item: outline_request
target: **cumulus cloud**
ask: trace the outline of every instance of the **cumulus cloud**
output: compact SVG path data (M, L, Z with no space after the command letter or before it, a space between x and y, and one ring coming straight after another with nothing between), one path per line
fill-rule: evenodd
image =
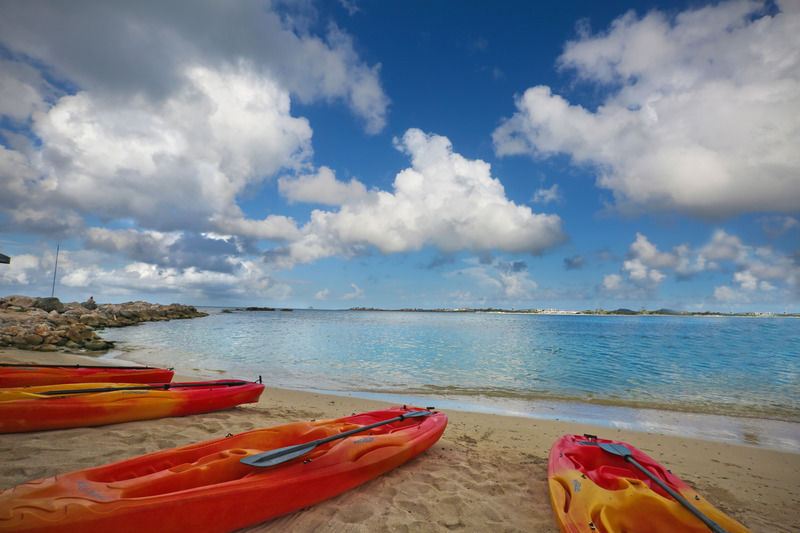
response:
M34 278L40 274L41 268L41 262L39 257L31 254L22 254L13 256L10 264L4 264L0 270L0 282L9 285L26 286L31 284Z
M502 184L491 176L490 164L480 160L470 160L453 151L450 141L445 137L425 133L417 129L409 129L401 139L395 139L396 147L411 158L412 166L398 173L393 184L393 192L376 190L361 194L361 188L354 197L342 196L345 200L338 211L314 210L308 223L301 228L302 236L282 249L270 251L271 256L305 264L331 255L356 256L373 247L385 254L418 250L428 245L446 253L466 249L478 252L497 250L509 252L538 254L563 242L566 238L558 215L534 214L529 207L516 204L506 198ZM332 182L326 177L328 189L341 190L353 185Z
M602 285L602 289L609 291L616 291L620 290L623 286L623 280L621 276L617 274L608 274L603 277Z
M110 301L139 297L143 294L156 295L157 300L172 301L178 296L189 301L223 301L238 298L256 298L282 300L291 296L293 287L274 277L270 266L259 260L231 258L229 267L214 270L203 266L185 266L193 261L182 259L145 261L120 259L116 254L99 249L72 251L62 249L59 255L56 295L64 299L84 299L91 294L104 294ZM22 254L12 257L12 269L0 270L0 282L11 292L50 294L56 250L46 250L40 255ZM112 244L111 240L137 239L130 235L107 236L105 246L112 250L121 243Z
M358 56L348 35L333 24L329 24L323 37L315 35L310 28L319 22L309 4L272 3L265 0L240 3L217 2L212 0L164 3L124 3L86 2L67 4L60 2L35 3L13 0L0 5L0 35L5 46L15 54L32 58L50 67L55 76L66 79L80 88L102 94L120 95L123 101L138 95L150 100L165 99L183 87L183 72L186 65L200 64L214 71L226 68L233 57L255 66L258 75L270 79L305 102L320 100L342 100L362 119L369 131L379 131L384 125L388 100L378 80L379 65L367 66Z
M602 292L620 297L640 297L652 295L671 274L679 280L709 272L730 275L728 285L718 285L714 288L712 300L726 304L738 297L742 303L769 301L778 296L791 301L800 298L800 266L793 257L771 247L757 247L746 244L737 236L719 229L714 232L706 243L694 249L686 244L673 247L671 251L661 251L642 234L637 232L636 238L629 248L626 260L622 263L619 274L607 274L598 289Z
M95 214L107 219L130 218L142 227L168 231L181 228L201 230L211 230L213 217L242 217L235 198L249 185L256 184L279 169L303 164L310 150L311 130L306 120L291 117L289 95L270 81L256 76L248 66L241 65L228 72L219 72L196 66L186 69L185 87L154 107L142 102L128 102L127 106L84 92L63 97L47 111L34 115L32 130L41 141L41 146L20 162L20 153L7 154L0 170L17 202L5 208L17 225L30 224L23 215L32 210L59 218L68 215ZM28 173L13 174L15 167L27 164ZM32 172L42 178L30 179Z
M352 291L343 295L342 298L347 300L354 299L363 299L365 294L363 289L359 288L355 283L351 283L350 286Z
M533 196L532 201L536 203L548 203L553 202L560 201L562 197L558 184L553 184L552 186L546 189L541 188L536 191Z
M330 289L326 288L319 291L315 294L315 299L323 301L327 299L329 297L330 293Z
M800 200L800 94L800 14L789 1L777 3L782 10L772 15L762 15L763 2L733 1L680 13L671 18L656 10L640 18L633 11L615 20L607 31L593 35L585 31L578 39L567 43L558 63L566 70L575 73L579 79L609 92L607 98L594 110L572 103L545 86L531 87L516 99L517 113L496 129L493 135L497 155L528 154L536 158L568 153L576 164L591 165L598 173L597 185L612 190L618 208L626 211L673 210L705 218L722 218L750 212L797 213Z
M530 278L527 266L523 261L517 261L509 262L493 259L489 261L473 256L465 261L469 266L447 273L445 277L452 278L459 276L465 276L483 289L489 291L488 296L481 299L500 302L515 302L533 298L538 287L537 282ZM470 292L466 291L456 299L460 301L469 301Z
M301 175L288 186L288 196L302 202L323 182L305 183L310 168L312 128L306 118L292 115L293 102L345 104L371 134L383 129L389 101L380 85L380 64L368 65L358 56L349 35L334 24L319 21L311 4L271 3L265 0L236 4L209 1L145 4L82 2L68 6L58 2L35 3L15 1L0 3L0 116L0 230L61 238L82 238L85 253L62 253L64 287L117 291L149 290L167 292L184 285L194 294L287 295L291 288L273 281L255 244L262 240L289 242L302 236L292 217L267 213L254 218L243 211L240 203L280 172ZM17 286L42 282L31 275L35 269L23 257L2 274ZM365 190L356 180L334 192L353 198Z
M0 147L0 192L5 229L61 237L84 235L87 217L132 222L141 229L165 232L176 230L228 232L259 239L286 240L296 237L297 227L290 218L269 215L262 220L250 220L240 210L238 198L281 170L297 171L309 167L312 131L307 119L291 115L291 101L342 101L364 120L368 132L382 130L388 101L379 83L379 65L369 66L359 59L349 36L331 23L321 38L312 32L314 12L306 6L270 5L267 1L236 4L200 1L189 5L81 3L69 6L56 2L37 4L11 1L0 5L0 44L5 51L0 71L1 113L16 130L3 130L4 143ZM289 15L276 9L297 9Z
M367 191L365 185L352 178L347 184L337 180L333 170L323 165L315 174L299 176L295 179L283 177L278 180L279 192L291 202L301 202L318 203L335 206L347 203L357 202L366 197Z

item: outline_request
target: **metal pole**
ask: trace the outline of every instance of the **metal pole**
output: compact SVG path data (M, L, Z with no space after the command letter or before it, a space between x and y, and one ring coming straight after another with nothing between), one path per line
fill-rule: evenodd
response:
M59 240L57 247L57 252L55 262L54 274L53 279L52 289L51 293L51 297L54 297L54 293L56 280L57 267L58 263L58 258L60 247L60 242Z

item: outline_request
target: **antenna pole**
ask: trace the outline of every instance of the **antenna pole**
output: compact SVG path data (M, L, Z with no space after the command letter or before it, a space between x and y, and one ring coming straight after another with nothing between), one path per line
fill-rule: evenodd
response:
M57 248L57 252L55 262L53 281L51 296L52 298L54 295L55 285L56 281L56 277L58 261L58 257L60 249L60 239L58 242Z

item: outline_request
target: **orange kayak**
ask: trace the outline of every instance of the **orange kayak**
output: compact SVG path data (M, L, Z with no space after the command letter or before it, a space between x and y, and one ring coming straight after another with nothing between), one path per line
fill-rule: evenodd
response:
M0 388L17 387L69 383L93 383L106 382L129 383L166 383L171 381L173 377L173 370L143 366L102 366L68 365L23 364L0 363Z
M177 416L206 412L233 407L242 403L257 402L264 388L262 384L237 380L188 383L145 384L113 383L93 383L63 384L0 389L0 433L7 433L102 425L119 422Z
M440 438L447 424L447 417L441 413L402 406L330 420L290 423L158 452L106 465L29 482L0 492L0 531L29 532L63 531L133 533L148 531L171 532L224 532L259 523L322 501L366 482L402 464L426 450ZM307 452L265 468L243 463L285 447L302 448L304 443L311 447ZM326 439L331 441L314 446L315 442Z
M628 444L587 435L566 435L555 442L549 454L548 477L551 501L560 528L563 533L599 532L604 533L626 532L669 533L707 533L711 531L735 533L743 533L751 531L714 507L680 479L647 455ZM693 507L695 511L682 504L681 500ZM648 471L650 475L643 472L637 464Z

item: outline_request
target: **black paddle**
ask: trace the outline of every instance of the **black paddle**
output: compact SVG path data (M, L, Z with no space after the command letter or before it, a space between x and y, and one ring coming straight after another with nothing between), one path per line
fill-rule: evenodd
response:
M597 443L591 443L597 445L606 452L622 457L641 471L668 493L677 501L702 521L709 529L715 533L728 533L727 531L705 515L679 494L640 464L633 458L632 453L626 446L620 444L595 442Z
M223 386L240 386L249 382L244 381L223 381L219 382L181 383L177 384L171 383L147 385L142 385L127 387L108 387L85 389L73 389L37 392L32 394L47 395L59 395L89 393L95 393L134 390L168 390L174 388L206 387Z
M240 462L255 467L268 467L277 465L291 460L304 455L320 445L383 425L414 417L428 416L432 414L430 411L412 411L397 417L357 428L324 438L302 444L277 449L252 455L241 459Z

